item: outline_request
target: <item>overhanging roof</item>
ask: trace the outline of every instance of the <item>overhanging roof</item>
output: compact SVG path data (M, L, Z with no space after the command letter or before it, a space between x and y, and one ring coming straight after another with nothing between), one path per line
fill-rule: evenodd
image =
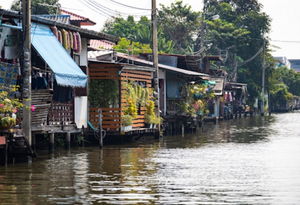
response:
M131 70L143 71L154 72L156 71L155 68L151 67L135 65L128 64L115 62L103 61L101 61L94 59L89 58L88 61L92 63L100 63L111 64L115 64L121 66L120 69Z
M80 23L81 26L87 26L96 25L96 22L90 20L90 19L79 15L63 9L60 9L62 14L65 14L70 15L70 21L76 23Z
M170 66L161 64L158 64L158 66L159 68L170 72L179 73L186 76L187 77L199 77L203 79L210 79L209 75L202 73L200 73L183 69ZM140 64L147 65L153 67L153 62L149 61L148 61L127 55L122 53L118 53L115 55L119 58L127 59L129 60L133 60L136 64L136 62Z
M50 26L55 26L59 28L59 29L63 29L74 32L79 32L81 36L81 37L91 39L101 39L110 41L114 42L118 42L119 41L119 37L114 36L107 34L95 31L82 28L72 25L47 19L32 15L31 17L31 21L34 22ZM9 10L0 9L0 14L4 17L6 18L10 18L19 19L21 15L22 18L22 13L20 14L17 12Z
M48 26L35 23L31 23L31 42L34 47L55 74L55 79L56 77L57 84L64 86L79 87L86 87L87 81L87 77L59 42L54 35Z
M223 94L223 89L224 85L223 87L224 83L224 78L211 77L211 79L209 80L217 82L216 83L216 85L212 88L214 89L211 89L215 91L214 95L215 95L219 96Z

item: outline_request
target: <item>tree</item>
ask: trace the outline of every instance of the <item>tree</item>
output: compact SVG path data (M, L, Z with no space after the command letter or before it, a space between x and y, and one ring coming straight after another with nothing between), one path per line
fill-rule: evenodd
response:
M152 53L152 51L149 44L141 44L138 42L130 42L132 41L125 39L127 38L121 38L117 45L113 46L114 49L118 52L125 53L129 53L127 54L131 55L133 51L133 55L136 55L140 53Z
M60 7L59 0L31 0L31 14L40 15L46 14L55 15L57 12L57 7ZM22 0L14 0L11 7L11 10L18 11L22 11ZM55 7L48 6L42 5L40 4L45 4L55 6ZM60 12L59 9L58 12Z
M208 32L207 39L212 41L206 42L206 46L210 48L217 48L229 52L227 60L224 65L232 68L231 73L233 70L233 59L234 53L243 61L250 59L263 47L263 40L270 30L270 26L271 18L265 13L260 11L262 6L255 0L251 1L241 0L225 0L221 1L215 0L207 0L204 9L204 18L208 19L212 14L220 14L220 19L213 21L207 21L207 28ZM251 101L260 96L262 82L261 77L262 59L263 57L261 52L257 57L250 61L241 68L239 66L238 71L244 71L242 72L238 72L238 82L247 83ZM274 67L267 61L271 61L272 56L268 52L270 51L267 49L266 58L267 64L266 62L267 68L271 71ZM266 45L269 45L268 39L266 39ZM213 49L207 51L212 53ZM231 47L230 51L227 47Z
M113 35L118 36L121 38L125 38L133 42L138 42L141 44L147 44L152 45L152 36L151 21L146 17L141 17L139 21L137 22L134 21L133 16L128 16L127 20L126 20L121 17L116 18L112 18L106 21L103 28L101 32ZM171 40L167 40L163 37L161 28L158 28L158 51L161 53L173 53L175 43Z
M204 0L204 11L206 11L211 7L216 7L220 6L221 2L224 3L228 4L233 8L234 8L236 15L244 14L245 13L249 11L256 11L260 12L260 10L263 6L257 1L259 0L221 0L223 1L217 0Z
M167 40L175 42L175 47L178 53L185 49L190 45L194 44L196 35L198 33L201 23L200 12L196 12L192 10L191 6L183 5L183 1L176 1L175 3L171 3L171 7L166 7L160 3L161 9L159 9L158 22L159 27L162 29L162 36Z

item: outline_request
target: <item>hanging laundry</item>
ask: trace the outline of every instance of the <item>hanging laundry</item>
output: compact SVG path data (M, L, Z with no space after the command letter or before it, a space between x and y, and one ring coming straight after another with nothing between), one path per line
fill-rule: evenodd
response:
M58 39L58 35L57 28L58 27L52 26L50 28L56 38Z
M10 87L16 85L17 80L19 72L19 67L15 65L7 63L1 62L0 63L0 92L2 91L1 88Z
M45 78L41 77L35 77L37 78L32 78L32 82L31 85L32 89L46 89L47 87L47 83Z
M2 51L5 44L6 37L10 31L10 28L2 27L0 25L0 51ZM3 57L4 59L4 56L0 56Z
M77 47L77 39L75 31L73 34L73 49L76 53Z
M53 84L53 100L58 102L63 103L67 102L73 99L73 88L71 87L67 87L61 86L57 84L56 79Z
M58 30L58 40L62 45L62 35L61 31Z
M7 33L6 33L4 49L4 54L5 54L4 58L9 60L13 59L16 59L20 57L20 53L22 49L20 49L21 44L20 43L20 31L15 29L11 29L9 28Z
M62 44L66 51L67 49L68 51L69 46L68 48L68 35L66 30L64 29L61 31L62 35Z
M232 94L233 93L229 92L229 101L232 102Z
M67 32L69 33L70 47L72 50L73 48L73 35L71 31Z
M228 96L227 92L225 92L224 101L227 102L227 94Z
M77 46L76 44L76 50L75 48L74 49L74 52L79 53L81 53L81 47L82 49L81 44L81 37L79 33L80 32L76 32L75 36L76 38L76 42ZM74 45L72 46L75 47L75 46Z

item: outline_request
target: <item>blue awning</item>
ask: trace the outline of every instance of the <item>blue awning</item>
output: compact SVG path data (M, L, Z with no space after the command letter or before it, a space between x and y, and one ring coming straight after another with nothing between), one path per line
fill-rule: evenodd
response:
M54 73L57 84L64 86L79 87L86 87L87 81L87 77L84 73L71 57L67 51L63 47L56 38L48 26L42 25L43 24L32 23L31 28L31 42L34 47L44 60L49 66Z

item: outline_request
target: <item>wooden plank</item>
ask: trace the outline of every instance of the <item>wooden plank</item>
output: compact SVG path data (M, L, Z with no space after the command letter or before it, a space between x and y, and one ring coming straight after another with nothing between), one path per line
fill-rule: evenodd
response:
M151 79L151 75L149 76L141 74L139 75L140 74L128 73L123 73L122 71L121 76L122 78L127 77L135 78L140 79L145 79L150 80Z
M103 64L105 63L97 64L89 63L88 65L89 69L94 68L114 68L119 69L120 67L120 65L112 64Z
M145 120L143 119L139 119L141 120L133 120L133 124L141 123L145 123Z
M116 129L120 129L121 127L121 125L117 126L119 125L103 125L102 128L105 129L111 128Z
M98 111L98 109L101 109L103 111L121 111L121 108L89 108L90 111Z
M115 76L113 77L118 76L119 76L118 73L101 73L97 72L99 73L89 73L90 78L92 76Z
M119 125L122 123L119 121L102 121L102 125Z
M146 125L143 123L139 123L141 124L133 124L132 126L133 128L144 127Z
M142 75L146 75L151 77L151 72L149 71L141 71L133 70L135 71L132 70L122 69L122 72L127 72L125 73L129 72L127 73L133 73Z
M119 77L90 77L90 79L110 79L121 80L121 78Z
M118 68L90 68L89 71L89 73L94 72L117 72L115 73L119 72L119 69Z
M121 110L117 111L113 111L109 112L111 111L104 111L106 110L102 111L102 115L105 115L103 116L108 115L117 115L121 114ZM98 115L98 111L89 111L90 114L94 115Z
M105 120L121 120L121 117L109 117L103 116L102 119ZM98 116L94 117L90 116L89 119L92 120L98 120Z

